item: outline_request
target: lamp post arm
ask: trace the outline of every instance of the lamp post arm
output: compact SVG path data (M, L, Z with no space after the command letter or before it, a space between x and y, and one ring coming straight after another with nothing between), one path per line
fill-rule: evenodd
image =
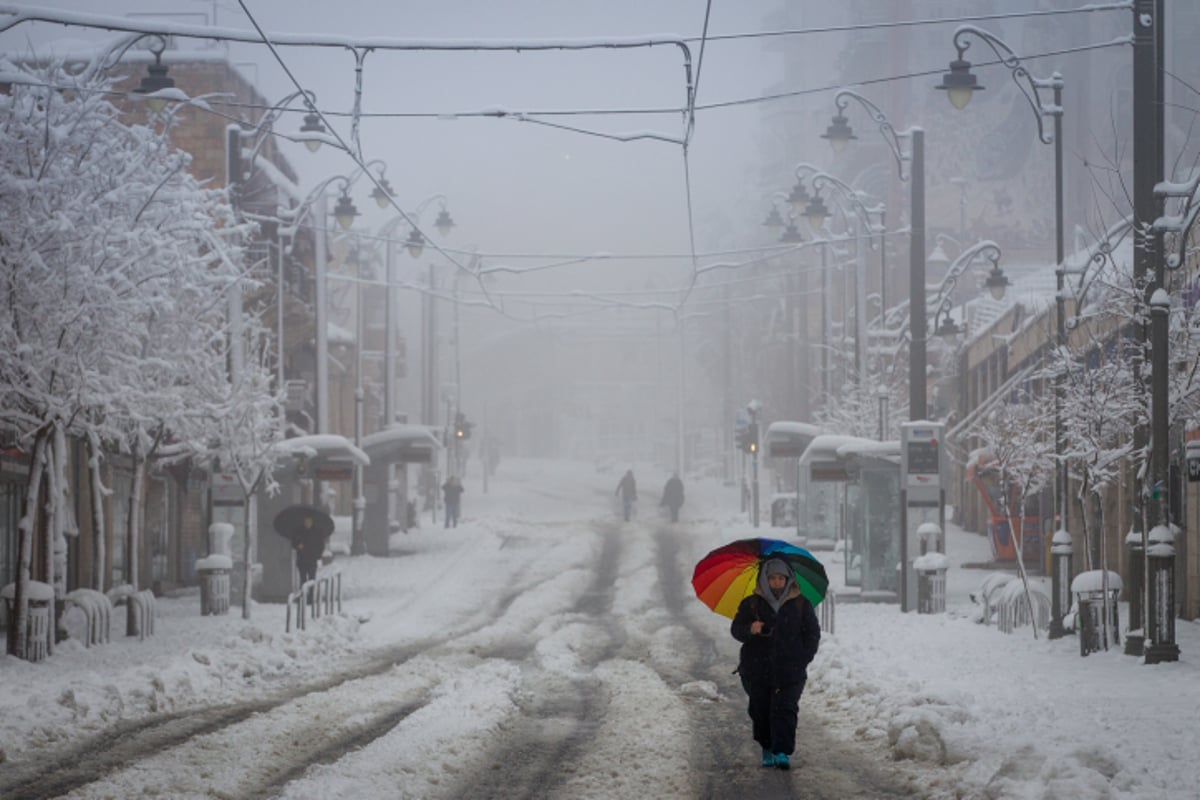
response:
M252 173L256 158L264 143L273 132L273 126L292 101L300 97L304 98L305 106L311 111L315 110L316 94L308 90L303 90L292 93L275 104L268 110L256 125L241 130L242 138L254 138L253 148L245 157Z
M911 153L905 153L900 140L907 133L898 133L879 107L865 97L851 90L845 89L838 92L834 99L839 115L843 115L851 99L855 100L867 111L873 122L875 122L892 152L897 164L899 176L902 181L909 181L909 176L905 174L905 162L911 161Z
M871 214L879 214L883 207L882 205L869 208L862 202L857 191L847 184L834 176L823 172L816 172L811 179L814 191L819 191L822 186L831 186L838 189L838 195L841 199L840 203L848 204L860 217L864 227L864 231L868 233L876 232L875 227L871 219ZM868 244L872 250L878 249L878 244L873 241Z
M154 54L157 63L161 63L161 56L167 46L167 39L165 35L156 33L140 32L131 34L118 40L111 48L82 71L81 75L89 78L93 75L106 72L114 68L131 48L139 42L145 39L157 39L157 46L148 48Z
M963 25L956 29L953 40L960 61L965 61L964 56L970 45L969 37L974 36L986 43L1005 66L1009 68L1014 82L1026 99L1035 115L1040 142L1051 145L1055 141L1054 134L1044 125L1044 117L1061 117L1063 112L1061 105L1043 100L1041 92L1045 90L1062 92L1063 78L1057 71L1048 78L1038 78L1029 73L1018 55L1002 40L984 29L971 25Z
M1002 252L998 245L990 240L984 240L976 243L958 256L948 269L946 275L939 286L934 300L939 306L951 297L959 277L979 258L983 258L990 262L993 268L998 268Z
M352 177L344 175L334 175L324 180L308 193L304 199L296 206L290 209L279 209L280 221L284 223L290 228L294 229L300 226L310 212L314 201L323 196L324 191L331 185L335 183L340 183L342 192L347 192L352 184ZM290 231L284 235L291 235Z
M1154 191L1155 196L1163 200L1164 214L1154 221L1152 227L1154 231L1170 238L1172 242L1164 262L1167 269L1174 270L1184 265L1186 260L1187 245L1200 212L1200 200L1196 197L1200 187L1200 171L1196 171L1188 181L1181 183L1162 182L1155 186ZM1167 199L1181 199L1182 203L1176 215L1169 215L1164 212ZM1164 252L1168 249L1164 244Z

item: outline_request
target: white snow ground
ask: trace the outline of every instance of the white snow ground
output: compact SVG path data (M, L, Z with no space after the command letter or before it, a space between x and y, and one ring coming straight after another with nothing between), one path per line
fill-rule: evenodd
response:
M256 698L296 677L324 674L338 657L354 658L377 648L458 633L449 652L417 655L389 673L343 685L217 734L202 761L179 770L170 753L72 793L71 797L211 797L290 744L272 740L274 714L311 715L322 735L390 696L421 691L429 702L373 743L333 764L315 767L287 787L285 798L396 797L435 797L447 791L468 755L504 731L522 688L518 666L487 653L508 641L529 643L546 674L575 675L588 648L603 647L603 633L577 615L542 611L569 606L585 590L596 539L588 520L611 519L609 496L619 476L582 463L509 461L502 463L485 496L477 476L468 476L463 523L451 531L428 526L392 540L404 554L394 558L340 557L330 566L343 572L344 613L319 619L305 632L285 634L283 607L257 604L246 622L236 606L227 617L200 617L198 597L161 598L155 636L144 641L124 638L116 624L112 643L88 649L67 641L39 665L0 655L0 763L36 757L38 749L97 731L115 721L181 709L203 702ZM916 767L931 798L1196 798L1199 784L1200 624L1178 621L1180 663L1150 666L1117 650L1080 657L1076 637L1034 640L1027 627L1009 636L972 622L968 596L988 573L957 566L988 558L983 538L951 529L947 545L951 568L945 615L901 614L894 605L840 605L834 633L823 638L803 702L843 730ZM713 702L714 687L706 682L664 683L662 665L686 670L661 623L651 525L628 525L614 605L633 633L644 629L656 669L631 661L605 660L591 674L612 694L612 706L585 759L624 765L605 785L578 786L579 797L612 798L673 794L671 787L686 786L687 757L654 751L686 742L687 704ZM680 554L682 575L709 549L754 534L787 538L787 530L751 527L737 511L737 492L713 482L691 481L682 522L694 552ZM736 664L736 643L727 636L728 622L694 601L694 620L728 643L726 658ZM645 507L656 500L667 472L637 468ZM482 625L499 594L509 603L494 623ZM837 584L843 567L827 553L817 553ZM821 743L801 741L798 752Z

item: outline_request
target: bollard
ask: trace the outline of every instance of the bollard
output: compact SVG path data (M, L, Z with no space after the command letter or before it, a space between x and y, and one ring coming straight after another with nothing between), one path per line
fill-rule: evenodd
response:
M944 553L944 546L941 527L936 522L923 522L918 527L916 532L918 537L919 545L919 555L924 555L929 552Z
M1150 664L1179 661L1179 649L1175 640L1174 535L1168 527L1161 525L1151 529L1146 555L1150 578L1150 607L1147 614L1146 645L1144 649L1145 663Z
M1052 607L1048 638L1055 639L1063 637L1066 633L1063 623L1063 618L1070 606L1069 590L1071 579L1073 552L1071 538L1068 532L1060 529L1053 536L1051 549L1052 559Z
M914 559L913 566L917 583L917 614L945 613L945 592L946 574L949 564L947 557L939 552L931 552Z
M1129 615L1124 652L1127 655L1139 656L1143 654L1144 634L1143 626L1144 624L1142 602L1143 592L1144 551L1141 532L1132 527L1125 539L1128 548L1129 580Z

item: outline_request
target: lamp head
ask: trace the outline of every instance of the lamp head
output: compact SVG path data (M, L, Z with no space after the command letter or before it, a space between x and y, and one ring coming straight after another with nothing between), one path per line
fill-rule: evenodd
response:
M1007 277L1000 268L998 264L994 264L985 281L985 284L993 299L999 301L1004 299L1007 288L1011 283Z
M840 113L835 114L825 133L820 137L827 139L835 152L841 152L850 141L857 138L848 122L847 118Z
M304 122L300 129L305 145L310 152L315 153L320 147L322 143L319 138L307 138L303 135L310 134L326 135L327 131L322 123L319 115L315 113L310 113L305 115Z
M804 214L808 221L813 231L819 231L831 214L829 210L818 193L813 196L805 209Z
M802 216L811 198L802 182L798 179L787 199L793 210L795 216Z
M336 203L333 213L336 221L343 230L349 230L354 223L354 219L359 213L350 197L344 191Z
M950 317L949 310L939 323L935 335L945 340L953 346L957 344L963 331L961 327Z
M762 225L766 227L773 233L782 230L786 224L783 219L777 208L772 207Z
M406 240L405 245L407 251L412 258L417 259L422 255L425 239L421 232L414 228L410 232Z
M795 224L790 222L779 238L781 242L789 244L798 244L804 241Z
M391 199L394 195L392 188L386 178L381 176L377 184L371 193L371 197L375 200L380 209L385 209L390 205Z
M455 226L455 224L448 211L443 207L440 211L434 223L434 226L442 237L447 237Z
M951 103L955 108L960 110L964 109L971 99L974 91L986 88L979 84L976 76L971 72L971 63L960 58L951 61L949 67L950 71L943 75L942 83L934 88L945 90Z
M164 89L175 88L175 81L167 75L168 67L161 63L161 50L156 55L156 62L148 66L148 73L141 81L139 87L135 90L137 94L149 95ZM145 97L146 103L152 113L157 114L162 112L170 101L166 98L158 96Z

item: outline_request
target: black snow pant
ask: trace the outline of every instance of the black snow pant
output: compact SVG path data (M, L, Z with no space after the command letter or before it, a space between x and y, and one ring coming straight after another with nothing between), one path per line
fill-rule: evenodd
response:
M670 518L672 522L678 522L679 516L680 506L670 505L669 508L670 514Z
M794 754L795 740L798 719L798 704L805 685L804 681L779 687L772 687L768 681L751 682L742 676L742 684L749 697L748 712L752 722L753 739L762 747L774 753Z

